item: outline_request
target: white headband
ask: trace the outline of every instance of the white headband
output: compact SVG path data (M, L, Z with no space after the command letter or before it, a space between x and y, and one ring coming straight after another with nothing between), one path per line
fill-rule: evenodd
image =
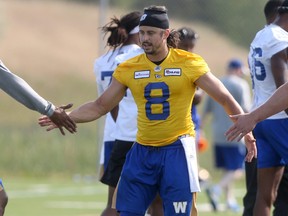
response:
M130 31L129 34L129 35L139 33L139 25L137 26Z

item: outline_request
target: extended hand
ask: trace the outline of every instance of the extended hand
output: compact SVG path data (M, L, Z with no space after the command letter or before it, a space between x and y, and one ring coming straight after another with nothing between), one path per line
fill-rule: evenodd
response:
M256 124L254 120L248 115L250 114L241 114L237 115L230 115L230 117L234 122L234 124L226 131L225 136L226 136L228 141L235 141L233 140L239 141L248 133L253 130Z
M60 131L62 135L66 135L65 134L63 127L67 129L70 133L72 133L76 132L76 127L77 127L74 121L69 117L65 111L65 110L70 108L74 105L72 104L67 104L69 105L64 105L56 108L54 112L51 117L44 116L40 117L38 121L39 125L42 127L47 127L47 131L53 130L55 128L59 128Z
M245 159L247 162L251 162L253 158L257 158L257 152L256 141L253 135L252 136L252 132L251 132L244 136L245 143L247 150L247 154Z

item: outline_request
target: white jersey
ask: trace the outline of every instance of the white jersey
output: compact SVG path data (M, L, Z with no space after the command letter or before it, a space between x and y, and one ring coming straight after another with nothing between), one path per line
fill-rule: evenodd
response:
M253 103L252 110L253 110L263 104L275 91L276 87L271 68L271 57L275 54L284 49L288 47L288 33L283 29L277 25L271 24L258 32L255 37L251 44L250 49L249 56L249 65L251 73L253 94ZM268 118L270 119L276 119L287 118L287 114L283 111L282 111Z
M110 84L113 72L117 66L117 64L115 61L116 56L132 51L130 50L138 49L139 45L127 45L116 49L114 51L112 50L98 58L95 62L94 65L94 73L96 77L97 88L98 90L98 95L100 95L107 89ZM109 112L106 116L105 123L103 139L104 142L109 141L113 141L116 139L110 135L114 132L115 128L115 122L112 117L110 113Z
M116 123L116 127L114 133L111 135L115 137L115 139L116 139L124 141L134 142L136 140L137 126L137 107L131 92L128 88L125 95L119 104L119 109ZM137 49L135 46L135 49L128 53L120 55L117 56L115 60L118 64L135 56L143 53L143 49L138 46Z

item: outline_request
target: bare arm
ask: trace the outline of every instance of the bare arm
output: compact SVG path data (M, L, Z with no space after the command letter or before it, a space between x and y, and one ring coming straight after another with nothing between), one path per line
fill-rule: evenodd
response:
M271 57L271 66L272 72L274 79L277 90L265 103L256 109L252 112L244 115L237 115L232 117L236 123L227 130L226 134L227 140L231 141L234 140L238 140L246 134L254 129L257 123L285 109L285 111L288 115L288 108L287 110L288 104L287 95L288 91L287 80L287 51L288 50L284 49ZM282 84L287 83L284 85Z
M287 67L287 49L285 49L281 51L272 56L271 61L271 66L272 72L274 79L276 87L277 88L278 88L287 82L287 72L288 74ZM288 109L287 109L285 111L288 115Z
M69 115L76 123L81 123L94 121L104 115L115 107L121 100L125 94L126 86L125 86L119 82L114 78L112 78L112 82L108 88L97 100L86 103L71 112Z
M270 116L275 114L283 110L288 108L288 101L287 97L288 93L288 82L286 82L286 83L276 90L276 92L262 105L255 110L250 114L252 117L253 115L257 122L257 123L269 117Z
M202 89L211 97L215 100L220 104L222 105L228 115L231 115L233 113L238 114L242 114L243 112L242 108L241 107L218 78L215 77L212 73L208 72L208 73L200 77L195 83ZM245 136L245 142L248 153L245 159L249 162L254 158L252 157L257 157L257 151L254 137L253 137L252 133L250 133ZM234 121L236 120L232 119L230 120Z
M257 123L283 110L288 107L288 102L287 98L288 92L288 81L287 83L283 85L279 88L276 91L266 102L256 109L250 113L241 115L231 116L231 117L236 123L228 129L226 133L227 139L228 141L237 140L241 139L243 136L254 129Z
M230 115L233 113L238 114L243 113L243 111L241 107L229 92L219 79L215 77L212 73L208 72L208 73L202 76L195 82L197 86L198 86L202 89L211 97L221 105L222 105L228 115Z

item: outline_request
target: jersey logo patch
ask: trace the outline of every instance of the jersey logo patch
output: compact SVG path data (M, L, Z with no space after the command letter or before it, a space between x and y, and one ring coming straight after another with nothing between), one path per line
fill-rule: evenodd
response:
M172 68L168 69L165 69L164 71L164 75L167 76L181 76L181 69L179 68Z
M186 201L184 202L173 202L174 209L176 214L183 213L181 214L186 213L187 202Z
M134 77L135 79L148 78L150 77L150 71L138 71L134 73Z

